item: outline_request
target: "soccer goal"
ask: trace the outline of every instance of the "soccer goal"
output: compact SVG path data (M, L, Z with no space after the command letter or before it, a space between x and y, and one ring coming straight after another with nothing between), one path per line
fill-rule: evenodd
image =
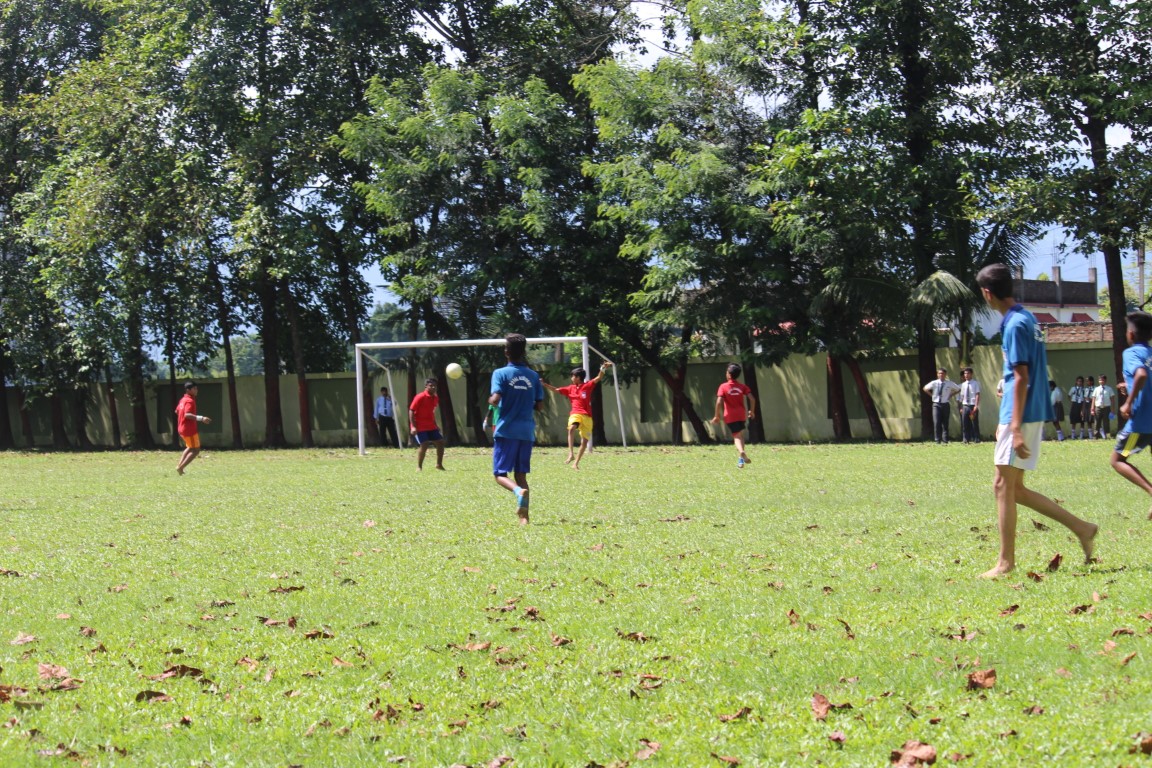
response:
M431 348L482 346L503 346L506 342L502 339L473 339L364 343L355 345L355 358L359 454L366 455L365 373L366 363L372 364L384 370L395 404L396 397L389 366L372 356L372 351L398 349L411 350ZM589 371L590 351L606 362L613 362L605 355L591 346L585 336L571 337L547 337L526 339L529 345L549 345L580 344L582 352L582 366ZM616 399L618 422L623 445L627 447L617 370L615 364L611 368ZM396 406L394 410L397 427L398 447L400 442L399 435L407 429L406 418L407 409ZM405 415L403 427L400 415L403 411Z

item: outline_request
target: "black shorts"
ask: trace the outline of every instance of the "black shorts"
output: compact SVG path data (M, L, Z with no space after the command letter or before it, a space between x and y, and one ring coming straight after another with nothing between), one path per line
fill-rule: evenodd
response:
M1070 415L1070 422L1073 424L1080 424L1084 423L1084 403L1074 403L1071 404Z
M746 421L737 421L735 422L727 422L726 425L729 429L732 435L734 436L744 431L746 427Z
M1063 422L1065 414L1064 411L1063 402L1057 403L1053 406L1054 414L1054 421L1059 422Z

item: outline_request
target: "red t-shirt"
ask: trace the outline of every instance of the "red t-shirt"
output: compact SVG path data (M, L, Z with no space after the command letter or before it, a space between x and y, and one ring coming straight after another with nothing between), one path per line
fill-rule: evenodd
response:
M727 381L718 388L717 395L723 402L724 423L732 423L746 420L746 412L745 397L750 394L750 388L737 381Z
M438 396L430 394L425 390L415 396L410 405L409 409L413 414L412 423L418 432L430 431L438 429L435 419L435 411L438 405Z
M196 414L196 403L194 398L189 394L185 394L178 404L176 411L178 423L177 426L179 436L190 437L198 434L198 420L186 418L187 414Z
M558 392L568 397L571 403L571 414L576 414L590 416L592 415L590 408L591 402L591 395L597 383L594 381L587 381L582 384L576 385L575 384L557 388Z

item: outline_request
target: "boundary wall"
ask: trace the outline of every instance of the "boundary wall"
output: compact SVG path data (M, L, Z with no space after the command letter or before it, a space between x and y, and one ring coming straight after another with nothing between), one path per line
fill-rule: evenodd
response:
M778 366L756 370L761 400L758 409L768 442L826 441L833 439L825 356L792 356ZM889 440L920 439L919 392L915 353L907 353L861 364ZM323 447L356 447L358 440L356 428L355 373L312 374L308 376L314 444ZM628 443L671 443L673 435L670 394L655 371L645 370L639 380L620 387ZM1066 392L1078 375L1114 376L1111 343L1048 344L1049 376ZM232 443L226 381L219 379L200 379L199 413L212 417L214 423L200 427L204 448L228 448ZM984 391L980 416L980 434L991 437L999 420L995 386L1001 375L1002 359L999 347L982 346L973 350L973 370ZM725 380L726 359L693 362L688 366L686 392L701 419L707 422L714 412L716 388ZM148 419L157 445L177 445L171 413L183 387L163 379L146 384ZM264 377L238 377L237 388L243 442L246 447L260 447L264 438ZM106 385L89 385L86 432L93 445L111 447L113 434ZM543 444L566 444L567 400L546 391L546 408L538 417L538 440ZM287 374L280 379L285 438L291 446L300 444L296 376ZM52 446L48 403L34 398L27 403L35 448ZM852 435L858 438L870 437L867 417L848 370L843 375ZM615 393L602 383L598 390L603 400L606 436L610 444L621 443ZM402 439L407 427L407 373L394 370L392 377ZM471 430L465 430L465 388L462 380L449 383L461 438L466 443L472 439ZM115 387L121 435L126 442L132 429L131 412L122 386ZM21 448L28 445L13 390L9 388L7 397L15 442ZM937 365L947 368L952 380L960 381L959 349L936 349ZM542 368L545 379L557 386L569 384L567 363ZM373 395L386 384L382 371L368 377ZM688 421L678 427L683 442L690 443L697 439ZM71 441L76 429L71 408L65 408L65 427ZM953 406L951 434L959 439L959 409ZM721 441L728 439L724 426L705 425ZM479 390L485 398L490 374L484 373ZM421 383L429 372L420 369L416 380Z

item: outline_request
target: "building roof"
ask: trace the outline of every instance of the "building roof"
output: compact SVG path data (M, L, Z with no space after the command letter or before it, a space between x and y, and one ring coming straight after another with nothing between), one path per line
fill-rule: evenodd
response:
M1071 317L1071 322L1096 322L1089 314L1085 313L1078 312L1074 312Z
M1059 321L1052 314L1044 312L1035 312L1034 315L1036 318L1037 322L1044 324L1052 323L1056 323Z

